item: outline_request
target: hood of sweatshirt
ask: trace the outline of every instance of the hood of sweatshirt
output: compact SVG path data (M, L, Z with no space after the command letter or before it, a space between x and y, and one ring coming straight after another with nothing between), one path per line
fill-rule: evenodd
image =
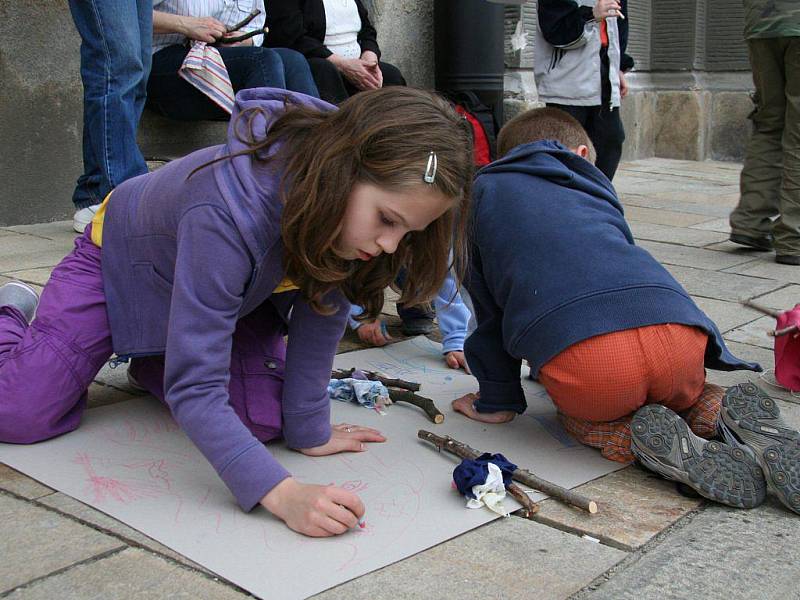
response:
M558 142L549 140L545 140L521 145L514 148L503 157L479 170L476 177L486 174L513 173L523 173L549 180L560 186L582 191L594 197L606 200L622 213L623 208L610 181L599 169Z
M244 155L220 161L214 165L216 182L239 230L256 260L260 259L276 240L264 237L263 232L274 229L274 223L280 219L282 208L280 197L280 184L282 173L280 166L273 163L266 164L253 159L251 155ZM248 138L263 139L272 124L293 105L309 106L323 112L336 110L336 107L322 100L302 94L274 88L253 88L240 91L237 95L228 130L226 143L217 152L216 158L229 156L248 149Z

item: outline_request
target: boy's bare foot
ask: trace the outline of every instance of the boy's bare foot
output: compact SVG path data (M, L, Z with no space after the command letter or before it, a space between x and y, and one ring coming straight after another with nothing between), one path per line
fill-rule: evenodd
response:
M469 418L483 423L497 424L509 422L513 420L516 415L515 411L500 411L492 413L481 413L476 410L474 406L475 401L480 397L475 393L470 393L456 399L452 402L452 406L455 411L463 414Z

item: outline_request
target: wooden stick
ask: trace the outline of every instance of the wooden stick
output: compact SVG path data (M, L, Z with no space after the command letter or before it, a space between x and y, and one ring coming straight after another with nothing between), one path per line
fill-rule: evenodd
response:
M473 448L457 442L448 436L441 437L424 430L418 430L418 437L431 442L440 450L444 449L460 457L472 460L481 455ZM510 483L506 488L511 495L522 505L521 514L524 518L532 518L539 510L539 505L532 500L521 487L514 483Z
M768 336L774 337L778 337L796 332L800 329L797 325L792 325L787 327L770 331L767 332Z
M421 387L419 383L393 378L387 377L375 371L365 371L361 371L368 380L379 381L388 387L393 387L415 392L420 391ZM340 379L352 377L353 372L358 369L354 368L348 369L334 369L331 375L331 379Z
M756 303L749 299L741 302L744 305L757 311L769 316L776 318L780 315L780 311L775 310Z
M420 395L408 390L389 386L388 387L390 399L394 402L403 402L411 404L420 408L424 411L433 423L440 424L444 421L445 417L436 407L432 399Z
M513 479L530 487L572 506L585 510L591 514L598 513L598 508L596 502L587 498L581 494L572 491L540 478L526 469L516 469L512 475ZM418 430L418 437L434 444L441 450L443 449L463 458L471 458L481 455L478 451L448 436L441 437L424 430Z
M261 13L261 9L253 9L243 20L230 27L226 29L227 33L231 33L239 30L247 25L256 17Z
M261 34L266 34L270 30L265 26L261 29L252 31L238 36L230 37L224 37L219 39L211 45L214 46L227 45L243 41L251 38Z

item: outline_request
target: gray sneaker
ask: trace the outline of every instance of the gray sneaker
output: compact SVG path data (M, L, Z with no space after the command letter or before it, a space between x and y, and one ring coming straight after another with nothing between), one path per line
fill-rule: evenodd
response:
M12 281L0 286L0 306L13 306L22 312L29 324L32 321L39 301L39 296L33 288L22 282L18 281Z
M782 420L779 405L762 390L752 383L742 383L728 389L722 401L722 408L718 427L721 435L730 443L743 444L755 458L763 470L768 486L790 510L800 514L800 434Z
M637 411L631 423L632 439L631 450L643 466L669 479L685 483L706 498L731 506L743 508L752 508L762 503L766 495L766 484L761 470L755 460L744 450L721 442L704 440L693 433L684 420L671 410L661 405L653 404L642 407Z

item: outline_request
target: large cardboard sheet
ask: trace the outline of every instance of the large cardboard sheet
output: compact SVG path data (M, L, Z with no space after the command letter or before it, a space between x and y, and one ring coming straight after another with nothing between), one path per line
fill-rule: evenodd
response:
M332 403L333 421L375 426L388 436L387 443L370 445L368 452L312 458L287 450L280 442L268 447L300 481L343 486L358 493L367 506L366 527L334 538L312 539L294 533L262 509L243 514L220 479L156 399L146 398L89 410L77 432L31 446L0 444L0 461L130 525L261 598L303 598L399 560L497 518L487 509L465 509L464 499L451 488L451 472L458 460L417 439L418 428L450 435L480 450L503 453L512 461L569 488L620 468L570 439L556 421L554 410L542 387L525 380L529 411L509 424L491 426L470 421L450 410L450 400L476 388L474 378L447 368L442 361L439 345L421 337L387 347L339 355L335 366L380 370L390 375L423 383L422 393L433 398L447 419L440 425L433 425L421 410L405 404L390 405L385 416L354 404Z

